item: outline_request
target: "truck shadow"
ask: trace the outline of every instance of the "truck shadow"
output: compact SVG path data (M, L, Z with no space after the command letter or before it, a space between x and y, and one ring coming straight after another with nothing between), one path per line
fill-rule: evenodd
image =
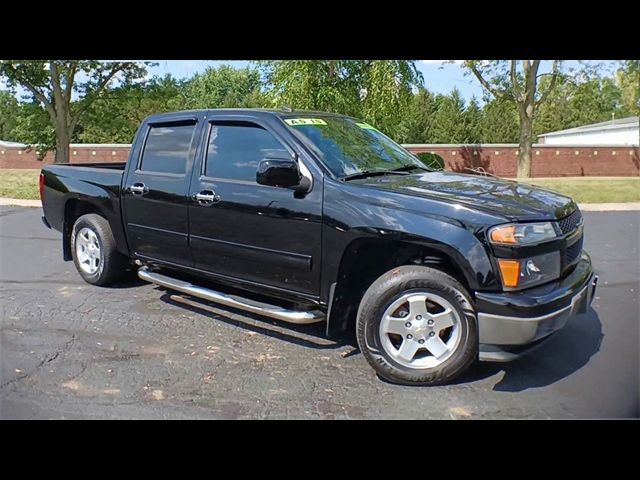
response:
M132 269L126 271L122 278L115 283L108 286L105 288L122 289L136 288L144 285L148 285L148 282L144 281L137 276L137 270Z
M589 307L588 313L572 318L565 327L537 349L520 359L508 363L486 362L477 362L448 386L469 384L485 380L504 371L503 377L493 386L493 391L512 392L520 392L528 389L548 386L574 373L584 366L600 349L603 337L602 324L596 311ZM161 301L210 319L306 348L317 350L335 350L346 349L341 355L346 358L360 353L355 336L346 333L335 339L328 339L325 334L325 322L303 325L291 324L270 319L225 306L220 306L159 287L155 287L161 292ZM198 306L184 304L179 297L183 297L196 302Z
M500 381L494 385L493 391L518 392L533 388L538 388L550 385L572 374L587 364L592 357L599 351L604 336L601 322L597 313L592 307L586 313L572 318L564 329L560 331L534 351L519 359L509 363L477 362L473 365L454 383L459 384L469 383L485 379L503 371L504 375Z
M333 350L347 347L353 349L345 356L350 356L357 347L355 340L348 337L335 339L328 339L325 334L326 326L325 322L303 325L285 323L249 313L244 311L224 306L220 306L185 295L158 288L165 293L159 299L164 302L217 321L238 327L259 334L304 347L319 350ZM187 305L180 301L180 296L200 305L198 306Z

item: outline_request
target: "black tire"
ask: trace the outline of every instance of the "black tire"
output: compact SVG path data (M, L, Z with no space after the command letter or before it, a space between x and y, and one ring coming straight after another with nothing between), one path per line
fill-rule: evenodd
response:
M73 227L70 241L73 259L76 268L84 280L88 283L93 285L104 286L110 285L122 277L126 270L127 266L127 258L117 251L116 244L111 228L107 220L101 216L96 214L87 214L79 217L76 221ZM100 262L96 273L90 273L81 268L76 250L76 243L78 240L78 233L84 228L88 228L96 234L100 248Z
M361 351L368 362L381 377L392 383L406 385L435 385L449 382L470 366L478 357L478 338L476 314L471 297L467 291L456 279L437 269L420 266L402 266L393 269L379 277L366 291L359 306L356 325L357 339ZM394 301L412 290L430 292L443 298L451 304L458 314L461 337L451 356L433 368L410 368L399 363L383 348L380 333L380 322L385 311Z

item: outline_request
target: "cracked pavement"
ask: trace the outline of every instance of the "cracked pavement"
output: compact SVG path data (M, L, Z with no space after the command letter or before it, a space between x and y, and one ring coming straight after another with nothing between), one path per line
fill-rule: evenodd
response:
M477 363L452 385L430 388L393 386L377 378L355 346L354 339L328 340L323 335L324 325L293 326L210 305L205 310L184 304L170 292L131 278L114 288L92 287L81 280L72 262L62 262L60 234L41 225L39 208L0 207L0 418L72 419L79 418L221 419L280 418L327 419L394 418L450 419L501 418L602 418L638 416L639 340L639 212L585 212L587 246L601 280L590 312L574 318L566 328L532 354L509 364Z

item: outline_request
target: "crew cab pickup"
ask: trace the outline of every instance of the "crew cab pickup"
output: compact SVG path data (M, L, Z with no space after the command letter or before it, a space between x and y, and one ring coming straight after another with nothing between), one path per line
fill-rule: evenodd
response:
M371 125L350 117L320 112L247 109L214 109L156 114L145 119L137 132L126 164L86 164L45 166L40 179L45 225L62 232L63 260L73 260L80 275L90 284L105 286L117 281L126 270L137 269L139 278L181 293L183 298L202 304L212 302L273 319L295 323L325 322L328 337L355 332L362 355L381 377L395 383L431 385L450 381L476 360L509 361L532 349L588 308L597 282L589 256L583 249L583 217L573 199L538 187L501 179L433 170Z

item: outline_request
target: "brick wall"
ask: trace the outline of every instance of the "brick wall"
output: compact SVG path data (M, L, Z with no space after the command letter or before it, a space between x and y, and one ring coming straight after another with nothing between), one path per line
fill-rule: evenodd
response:
M77 163L127 162L130 146L125 144L121 145L89 145L72 145L70 149L70 163ZM6 147L0 146L0 169L5 168L28 169L40 169L44 165L54 163L54 152L48 152L42 161L38 160L34 149L29 150L24 148Z
M533 149L532 175L536 177L581 176L640 176L640 152L638 146L553 146L535 145ZM517 156L518 146L514 144L452 145L432 144L434 145L405 145L413 153L424 152L433 152L444 158L446 170L465 172L467 168L483 168L494 175L506 177L515 177L517 169ZM71 163L122 162L127 161L130 145L80 145L71 145ZM53 153L48 153L43 161L37 160L35 151L11 147L0 147L0 168L13 168L40 169L44 164L53 163Z
M638 146L554 146L534 145L532 152L532 177L587 176L640 176L640 152ZM517 171L518 144L449 145L434 144L430 145L405 145L412 153L425 152L433 152L444 158L446 170L465 172L467 168L475 168L482 167L486 171L495 175L505 177L516 177Z

